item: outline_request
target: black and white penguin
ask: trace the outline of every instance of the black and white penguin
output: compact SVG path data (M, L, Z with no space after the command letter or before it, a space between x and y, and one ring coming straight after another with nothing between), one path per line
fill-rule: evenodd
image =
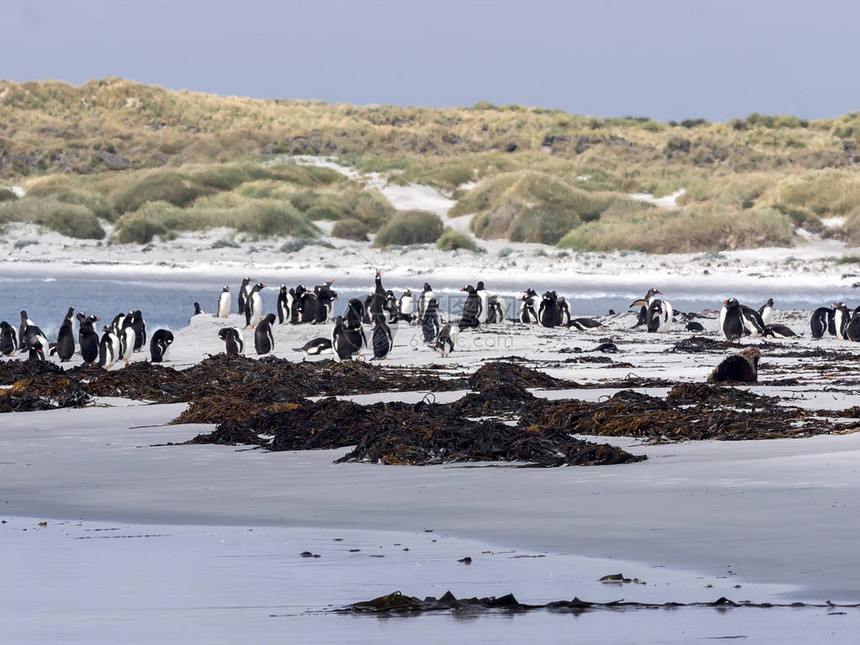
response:
M387 316L389 323L396 323L399 318L399 304L392 290L386 290L383 308Z
M362 339L365 339L363 329L360 327L351 329L347 327L342 316L339 316L334 319L334 326L331 337L332 347L339 361L351 359L353 355L359 353L363 344Z
M569 326L571 321L571 314L569 305L565 297L558 297L558 302L559 319L558 326Z
M78 341L81 354L84 364L91 364L99 360L100 350L99 336L95 329L94 323L100 320L95 316L88 316L81 321L78 336Z
M637 322L634 328L644 324L648 331L660 333L666 332L670 330L674 314L671 304L665 299L658 299L656 295L663 295L662 292L655 288L649 289L644 298L634 301L629 307L639 306L640 310Z
M455 344L452 335L452 329L450 324L446 324L440 331L438 336L434 344L434 349L444 357L447 357L454 349Z
M377 314L383 314L385 301L386 291L382 285L381 274L381 270L377 269L375 279L375 290L373 294L368 308L368 312L371 318Z
M819 307L813 311L810 321L811 334L813 339L821 339L828 330L829 317L832 310L826 307Z
M217 315L221 318L226 318L229 316L231 307L231 297L229 285L224 285L218 299L217 306Z
M262 355L267 354L274 351L274 340L272 326L276 319L276 315L271 313L260 319L256 326L254 334L255 348L257 354Z
M839 339L841 340L845 338L845 328L847 325L850 318L850 314L846 305L842 302L833 303L833 329L832 333Z
M152 335L150 345L151 361L154 363L166 361L170 347L174 340L173 334L169 331L165 329L157 329Z
M332 353L333 351L331 338L316 338L309 341L303 346L300 348L294 348L295 351L301 351L309 355L316 355Z
M127 366L134 350L135 338L136 338L133 326L132 327L133 314L125 317L120 334L120 354L117 360L122 359Z
M731 342L739 340L743 337L745 331L743 313L740 305L736 298L731 298L724 301L725 312L721 312L721 330L727 340Z
M286 324L290 322L291 316L292 302L291 304L292 297L286 285L282 284L279 291L277 302L277 308L278 324Z
M571 320L568 324L568 328L583 331L600 328L603 326L599 321L589 318L580 317Z
M314 293L317 298L317 305L313 323L318 324L323 324L330 320L333 310L335 300L337 300L337 293L330 288L335 280L330 280L322 284L314 287Z
M297 297L295 288L290 288L287 293L287 301L289 305L289 324L298 324L300 321L301 312L299 306L299 302Z
M346 321L345 328L345 334L347 341L353 349L352 354L358 354L361 352L362 348L367 346L367 339L361 323L354 316ZM385 314L378 314L384 316Z
M505 316L505 311L502 302L498 296L490 296L488 299L488 309L486 322L489 324L498 324L504 322Z
M773 323L765 326L763 337L782 338L793 338L799 336L795 332L785 325L777 323ZM860 340L860 318L858 318L855 328L857 334L857 340ZM850 336L848 340L852 340Z
M242 281L239 291L237 304L239 313L240 315L244 314L248 297L249 297L251 288L250 284L254 278L249 277L245 277Z
M136 352L142 351L147 339L146 324L142 314L141 310L135 310L130 314L131 320L131 325L134 332L134 342L133 351Z
M560 319L560 313L558 303L558 297L555 291L546 291L543 295L538 311L538 323L544 327L553 327L558 326Z
M757 310L741 304L741 308L745 330L745 335L760 336L764 334L765 328L765 324Z
M238 355L243 354L244 344L241 333L235 327L227 327L219 330L218 335L225 343L225 350L227 355Z
M116 336L111 327L105 324L102 329L103 333L99 343L99 365L104 368L109 370L115 363L117 359L116 345L115 340Z
M21 344L22 352L26 347L26 350L30 350L37 342L42 349L42 354L49 349L49 343L45 335L39 327L33 324L26 326L24 333L24 338Z
M69 307L66 314L64 319L70 320L73 336L73 341L77 337L78 329L78 319L75 315L75 311L74 307Z
M774 303L773 298L769 298L764 305L759 308L758 312L761 319L765 325L769 325L772 321L773 315L773 307Z
M56 352L61 362L67 362L74 355L75 349L75 336L72 319L68 314L60 326L57 339Z
M18 332L19 345L22 352L28 349L26 342L26 329L30 326L35 326L35 324L29 317L25 309L20 312L21 321L19 325ZM47 347L46 343L45 347Z
M403 320L411 324L415 320L414 311L414 304L413 293L411 290L407 289L401 296L398 302L399 320Z
M440 326L438 311L438 304L436 298L432 298L426 303L424 313L421 319L421 324L424 343L433 343L439 334Z
M123 323L125 319L126 315L125 313L118 313L114 318L110 326L112 331L119 336Z
M424 318L424 314L431 299L435 299L435 295L430 284L425 282L421 293L418 299L418 316L420 321ZM438 309L438 300L437 302L437 311Z
M300 323L314 323L317 318L317 311L319 302L316 294L306 289L300 284L296 289L296 296L298 300L298 310L300 313Z
M846 339L852 342L856 342L860 341L860 307L854 309L854 311L851 317L845 327L844 335Z
M463 306L462 316L458 326L460 330L471 328L477 328L479 325L479 319L481 315L481 300L475 289L472 285L466 285L459 291L468 293Z
M685 329L692 332L700 332L704 331L704 326L700 323L696 321L691 321L686 324Z
M251 290L245 304L245 309L246 325L252 328L256 327L262 317L262 299L260 293L262 289L267 288L265 284L258 282Z
M355 328L360 327L365 318L365 305L359 298L353 298L348 301L345 320L347 326Z
M481 306L480 312L478 316L478 322L481 324L486 324L489 316L489 295L486 289L483 281L478 281L475 291L480 300Z
M205 312L203 311L201 306L199 302L195 301L193 304L194 308L194 313L192 314L192 318L198 316L205 315Z
M42 344L39 340L33 340L29 346L28 353L28 361L45 361L44 348Z
M0 352L4 355L9 356L18 350L18 337L15 328L6 321L2 321L0 324Z
M378 314L374 320L374 327L371 339L373 354L373 358L381 360L386 359L393 346L393 338L391 330L386 321L384 316Z
M518 312L518 321L524 323L538 323L538 316L535 307L535 301L537 297L537 293L532 289L527 289L519 300L522 303Z

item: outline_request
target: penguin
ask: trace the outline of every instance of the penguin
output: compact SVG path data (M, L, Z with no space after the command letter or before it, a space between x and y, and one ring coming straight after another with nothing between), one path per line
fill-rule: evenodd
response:
M295 288L290 288L287 293L287 301L289 308L289 324L298 324L300 321L300 315L299 304Z
M314 287L314 294L317 299L317 305L313 321L312 322L316 324L324 324L330 319L333 309L333 304L337 297L337 293L330 288L334 281L333 279L323 284Z
M353 298L348 301L346 315L346 326L355 328L361 326L362 323L365 317L365 307L363 302L357 298Z
M391 330L386 321L384 315L376 314L374 321L375 325L372 335L372 339L373 358L381 360L387 359L388 355L393 347L393 338Z
M815 309L810 319L810 325L812 338L816 340L822 338L824 334L828 331L829 316L832 310L826 307L820 307Z
M367 339L361 323L353 318L346 322L344 329L344 333L348 343L352 348L352 354L359 354L362 348L367 346ZM377 314L379 315L384 317L384 314Z
M478 323L486 325L489 313L489 296L487 292L483 281L479 281L474 289L480 299L481 307L478 317Z
M454 350L454 341L452 337L452 330L450 324L446 324L441 330L434 344L434 349L444 357L448 357L450 353Z
M375 279L375 290L368 308L368 312L372 318L375 314L384 314L384 307L386 292L382 285L381 274L381 270L377 269Z
M731 342L740 340L743 335L745 330L741 306L736 298L731 298L724 301L725 309L725 313L721 313L721 330L727 340Z
M64 319L70 320L71 328L72 328L73 340L77 337L78 329L78 319L75 315L75 311L74 307L69 307L69 308Z
M438 312L438 304L435 298L431 298L425 306L425 310L421 320L423 339L426 344L433 343L439 334L440 326Z
M284 324L290 322L291 316L291 300L292 298L285 284L281 284L277 301L277 308L278 324Z
M398 302L398 307L399 315L398 320L404 320L411 324L414 320L414 304L413 293L411 290L407 289L401 296Z
M57 339L56 352L61 362L67 362L74 355L75 349L75 336L71 317L67 315L60 327Z
M486 322L489 324L496 324L504 322L505 313L504 308L498 296L492 296L488 298L488 309Z
M239 355L243 353L244 345L241 333L235 327L227 327L219 330L218 335L225 343L225 350L227 355Z
M839 339L841 340L845 338L845 327L847 326L849 318L849 312L847 307L843 302L833 303L833 329L832 333Z
M741 304L741 308L745 330L745 335L759 336L763 335L765 328L765 324L756 310Z
M554 327L558 325L560 319L557 295L555 291L546 291L543 296L538 311L538 324L544 327Z
M425 282L421 293L418 300L418 314L419 320L424 319L424 314L431 299L435 299L435 295L430 284ZM437 302L437 310L438 308L438 300Z
M217 315L221 318L226 318L229 316L231 307L231 297L229 285L224 285L218 299L217 308Z
M299 301L298 309L301 315L300 322L305 323L314 323L317 318L317 311L319 302L316 294L307 290L300 284L296 290L297 297Z
M769 325L772 321L773 315L773 308L774 302L772 298L769 298L763 306L759 308L758 312L762 320L765 325Z
M272 327L276 319L276 315L271 313L260 319L256 326L254 334L255 351L259 355L267 354L274 351L274 339Z
M44 347L39 340L34 340L29 344L28 357L27 361L45 361L46 359L44 355Z
M250 293L250 284L254 278L249 277L245 277L242 281L239 292L237 305L239 314L244 314L247 300Z
M571 315L569 306L565 297L559 297L557 302L558 304L558 308L559 320L558 325L561 326L569 327L571 320Z
M141 352L146 343L147 334L146 331L146 324L142 314L141 310L134 310L131 315L132 320L131 324L134 332L134 337L133 352Z
M150 343L151 362L156 363L166 361L170 346L174 342L174 337L172 333L165 329L158 329L152 335Z
M538 323L538 316L534 307L534 302L537 297L537 293L532 289L527 289L519 300L523 303L520 307L518 314L518 321L524 323Z
M695 321L691 321L686 324L685 329L692 332L700 332L704 331L704 326L700 323Z
M396 323L399 317L399 304L392 290L386 290L383 308L387 315L389 323Z
M33 324L26 326L24 334L24 338L21 344L22 351L30 350L37 342L42 349L42 358L44 358L44 351L49 348L49 343L45 335L39 327Z
M200 303L196 301L193 303L194 307L194 313L192 314L192 318L197 316L204 315L205 313L202 309L200 304L198 304Z
M24 351L29 348L26 343L26 334L25 334L27 327L36 325L29 317L25 309L20 312L21 321L19 325L18 332L19 345L21 350Z
M602 324L598 321L593 319L580 317L580 318L573 319L567 324L568 328L583 331L594 329L601 328Z
M100 350L99 336L92 324L100 320L94 316L90 316L85 318L81 321L78 336L78 341L82 358L85 364L91 364L99 360Z
M259 323L262 316L262 299L260 293L262 289L267 288L265 284L258 282L251 290L245 304L245 308L246 326L253 328Z
M663 293L655 288L650 288L643 299L636 300L629 307L640 306L640 310L638 319L635 328L644 324L649 331L661 333L666 332L670 330L674 314L673 308L667 300L655 298Z
M126 316L124 313L118 313L114 318L110 326L113 333L117 334L118 337L122 327L123 323Z
M479 326L479 320L481 313L481 300L475 289L472 285L466 285L459 291L468 293L463 307L462 316L459 325L459 329L476 328Z
M0 324L0 352L4 355L9 356L18 350L18 337L14 327L4 320Z
M852 342L856 342L860 341L860 307L854 309L853 314L845 327L845 338Z
M119 335L120 343L120 352L117 359L121 358L127 367L134 349L135 339L135 333L132 324L132 314L124 318L122 328Z
M798 334L785 325L777 323L773 323L765 326L763 337L786 338L798 337ZM853 317L845 331L849 332L848 340L860 340L860 317L858 317L854 330L856 334L856 338L852 339L850 336L850 331L851 323L854 319Z
M309 341L303 346L299 348L294 348L295 351L302 351L309 355L315 355L332 353L332 340L329 338L316 338Z
M114 340L115 335L110 326L104 325L102 329L103 333L99 343L99 365L104 368L109 370L115 363L117 359L116 349Z
M339 361L351 359L353 355L359 352L361 348L361 343L356 334L354 329L352 334L346 325L342 316L339 316L334 319L334 327L332 331L331 338L332 348ZM357 330L363 338L363 330L359 326Z

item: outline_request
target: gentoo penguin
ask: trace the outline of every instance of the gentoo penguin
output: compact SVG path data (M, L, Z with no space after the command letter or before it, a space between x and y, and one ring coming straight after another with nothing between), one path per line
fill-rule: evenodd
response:
M429 283L425 282L421 293L418 300L418 314L419 320L423 319L424 314L431 299L435 298L431 285ZM437 310L438 308L438 300L437 302Z
M317 317L317 310L319 302L316 294L306 289L300 284L296 289L296 296L299 302L298 307L300 314L300 322L305 323L314 323Z
M398 303L399 320L404 320L409 323L412 323L414 319L414 308L413 293L411 290L407 289L401 296Z
M704 326L700 323L695 321L691 321L686 324L685 329L692 332L700 332L704 331Z
M193 304L194 308L194 313L192 314L192 318L198 316L204 315L205 313L202 309L202 308L199 302L195 301Z
M217 315L221 318L227 318L230 313L231 305L231 297L229 285L224 285L218 299L217 308Z
M565 297L558 297L557 303L558 305L558 313L559 317L558 326L569 326L571 321L571 315L569 306Z
M142 314L141 310L134 310L130 316L132 320L131 324L135 335L133 351L137 352L142 350L146 343L147 336L146 331L146 324Z
M26 335L25 333L28 326L35 326L35 324L29 317L25 309L20 312L21 321L18 330L18 334L20 349L23 351L27 349L26 340Z
M313 323L318 324L325 324L330 318L333 310L334 302L337 298L337 293L330 288L334 281L333 279L323 284L314 287L314 293L317 299L317 305Z
M399 317L399 304L392 290L386 290L383 308L387 315L389 323L396 323Z
M73 339L77 337L78 329L78 318L74 315L75 310L74 307L69 307L66 314L65 319L70 320L73 335Z
M554 327L558 325L560 318L557 295L555 291L548 291L543 294L541 303L538 310L538 323L544 327Z
M438 304L435 298L431 298L425 305L425 310L421 320L423 338L424 342L428 344L433 343L439 334L440 326L438 312Z
M655 288L650 288L643 299L636 300L629 307L640 306L639 318L634 328L644 324L649 331L662 333L670 330L674 314L671 304L666 300L657 298L656 295L663 295L662 292Z
M294 348L295 351L302 351L309 355L317 355L325 353L332 353L332 340L329 338L316 338L309 341L303 346L300 348Z
M372 318L375 314L383 314L386 292L382 285L381 276L381 270L377 269L375 279L375 290L370 302L368 309L369 314Z
M832 310L826 307L820 307L813 311L810 321L810 325L812 338L816 340L822 338L828 329L828 323L829 315Z
M235 327L227 327L219 330L218 335L226 344L225 349L227 355L239 355L243 353L244 344L241 333Z
M109 370L115 363L117 359L116 345L114 341L115 335L110 326L104 325L102 329L103 333L99 345L99 365L104 368Z
M361 327L351 330L345 325L343 317L339 316L334 319L334 326L331 337L332 347L339 360L349 360L355 354L359 352L362 346L362 340L364 337L364 333Z
M601 328L602 324L598 321L593 319L580 317L571 320L568 324L568 328L584 331L592 329Z
M278 324L284 324L290 322L291 314L291 304L292 297L286 285L282 284L279 291L277 302L277 308Z
M0 353L7 356L11 355L18 350L18 338L14 327L4 320L0 324Z
M78 335L78 340L81 354L84 364L91 364L99 359L100 350L98 333L96 332L93 324L100 320L94 316L90 316L83 319L80 323L80 327Z
M481 308L478 318L478 323L486 325L489 313L489 296L487 292L483 281L478 281L475 290L480 300Z
M352 353L355 354L360 353L362 348L367 345L367 340L362 325L361 320L354 316L350 316L345 323L344 332L348 343L353 348ZM384 319L384 314L380 314Z
M444 357L447 357L454 348L454 342L452 338L452 330L450 324L446 324L440 331L433 348Z
M31 324L26 327L23 341L21 347L30 350L37 342L42 349L43 354L49 347L49 343L45 335L39 327Z
M519 300L522 302L518 314L518 320L523 323L538 323L538 316L536 311L534 302L537 297L537 293L532 289L527 289Z
M744 325L743 314L739 303L736 298L731 298L724 301L725 312L721 312L721 330L727 340L731 342L739 340L744 334L745 329Z
M490 296L488 299L488 309L486 322L489 324L496 324L504 322L505 316L504 308L498 296Z
M357 298L353 298L348 301L346 313L346 323L348 327L359 327L364 319L365 315L365 307L363 302Z
M129 361L134 350L135 334L132 324L132 315L130 315L125 317L120 334L120 353L118 357L118 361L120 357L127 366Z
M833 303L833 333L837 338L841 340L845 338L845 327L847 326L850 315L847 306L841 302Z
M852 315L845 327L844 336L847 340L854 342L860 341L860 306L854 310Z
M459 325L459 329L476 328L479 326L479 320L481 313L481 300L475 289L472 285L466 285L459 291L468 293L463 306L462 316Z
M274 351L274 340L272 326L276 319L276 315L271 313L260 319L256 326L254 334L255 348L257 354L262 355L267 354Z
M745 335L759 336L763 335L765 328L765 324L756 310L741 304L741 308L745 330Z
M174 340L173 334L169 331L165 329L158 329L153 334L151 338L150 345L151 361L154 363L168 360L167 358L169 349Z
M777 323L773 323L765 326L763 337L786 338L798 337L798 334L785 325ZM850 337L851 329L851 324L854 320L853 317L846 329L849 340L860 340L860 318L856 317L857 321L854 330L857 335L855 339Z
M372 335L372 340L373 358L378 359L386 359L393 346L393 338L391 330L386 321L383 315L377 314L374 319L374 327Z
M238 311L240 315L244 314L248 297L250 293L250 284L254 278L246 277L242 280L238 296Z
M112 331L119 336L124 321L126 316L124 313L118 313L114 318L110 326Z
M56 352L61 362L66 362L74 355L75 349L75 336L71 317L67 315L60 327L57 339Z
M33 340L29 346L28 353L28 361L45 361L44 351L43 346L39 340Z
M299 300L295 288L290 288L287 293L287 301L289 305L289 324L298 324L300 321L300 316L301 312L299 306Z
M245 306L246 326L253 328L259 323L262 316L262 300L260 291L267 286L259 281L252 289L246 302Z
M773 313L773 308L774 302L772 298L769 298L763 306L759 308L758 312L760 316L762 321L765 325L769 325L772 321Z

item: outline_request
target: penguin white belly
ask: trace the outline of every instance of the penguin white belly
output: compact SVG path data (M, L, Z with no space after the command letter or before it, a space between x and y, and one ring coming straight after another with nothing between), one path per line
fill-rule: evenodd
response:
M222 318L227 318L230 312L231 300L229 292L222 292L218 302L218 316Z
M251 295L251 307L252 311L250 319L250 326L255 328L261 319L262 305L261 298L258 291Z
M661 316L660 323L658 327L658 332L665 332L670 330L673 318L673 309L670 303L664 300L663 303L663 310Z
M135 333L132 327L128 326L124 331L122 359L126 362L128 362L133 352L135 339Z

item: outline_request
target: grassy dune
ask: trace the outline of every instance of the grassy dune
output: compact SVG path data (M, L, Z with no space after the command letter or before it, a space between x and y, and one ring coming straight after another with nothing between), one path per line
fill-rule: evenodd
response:
M474 214L470 228L477 237L546 243L582 250L700 251L795 243L797 227L823 233L822 217L845 216L847 224L834 232L860 244L860 182L855 165L860 161L860 113L809 122L791 116L754 114L722 124L695 119L663 124L647 118L597 118L517 105L440 109L362 106L286 100L258 100L173 91L109 77L76 87L53 81L26 83L0 82L0 223L26 220L73 237L102 238L107 222L115 226L113 242L142 242L184 231L224 225L251 236L288 235L319 236L316 220L335 221L334 235L361 240L388 227L391 243L437 239L442 231L426 217L403 217L377 192L328 168L292 164L291 155L331 156L362 173L375 172L392 184L427 184L457 200L451 215ZM629 199L630 192L665 196L682 188L686 191L672 211ZM22 185L27 196L19 199L3 187Z

